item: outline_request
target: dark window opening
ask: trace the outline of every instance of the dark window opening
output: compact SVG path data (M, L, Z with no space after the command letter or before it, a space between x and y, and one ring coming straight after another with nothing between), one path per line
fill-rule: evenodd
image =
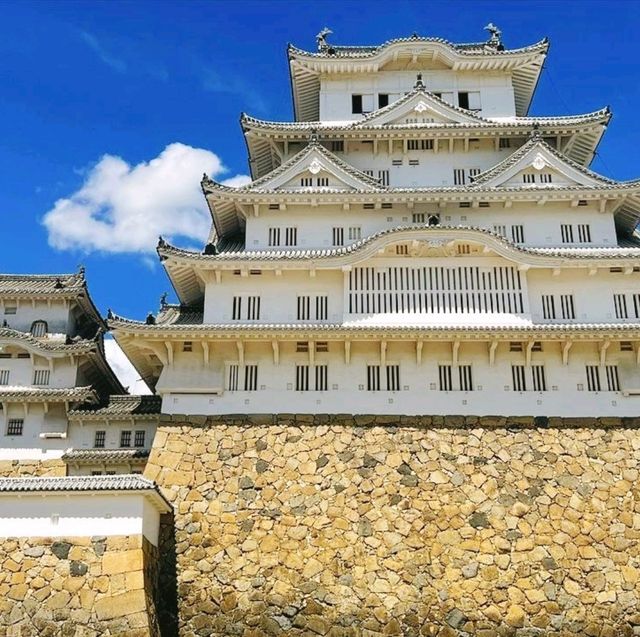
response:
M387 94L378 94L378 108L382 108L388 106L389 104L389 95Z
M353 94L352 97L352 113L357 114L363 114L363 102L362 95L357 95Z
M469 109L469 96L468 92L459 92L458 95L458 103L459 107L466 109Z

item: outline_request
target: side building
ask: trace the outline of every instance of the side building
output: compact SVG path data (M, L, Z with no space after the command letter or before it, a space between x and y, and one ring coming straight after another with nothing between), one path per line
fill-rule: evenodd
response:
M82 473L141 471L152 441L160 405L155 397L128 396L106 360L103 337L108 327L90 298L83 270L74 274L50 275L0 275L0 475L62 475Z

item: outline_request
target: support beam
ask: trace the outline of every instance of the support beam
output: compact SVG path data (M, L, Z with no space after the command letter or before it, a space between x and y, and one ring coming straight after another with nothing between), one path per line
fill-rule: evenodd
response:
M244 366L245 360L245 352L244 343L241 341L236 341L236 343L238 354L238 362L240 366Z
M569 360L569 352L573 344L573 341L569 340L562 343L562 362L564 366L568 366Z
M273 361L274 365L279 365L279 345L278 341L273 340L271 344L272 345L273 355Z
M527 367L531 367L532 350L535 343L535 341L528 341L526 346L525 355L525 364Z
M350 364L351 352L351 342L345 339L344 344L345 364Z
M452 362L453 366L458 366L459 350L460 346L460 342L461 341L457 340L452 343Z
M607 351L611 343L610 341L604 341L599 344L599 354L600 366L606 366L606 357Z
M203 358L203 366L207 367L209 364L210 356L209 343L203 340L201 343Z
M423 345L423 341L416 341L416 364L419 365L421 364L422 360Z
M495 355L499 342L496 340L490 342L489 347L489 366L492 367L495 365Z
M381 366L385 366L387 364L386 363L387 341L381 341L380 344L380 362Z
M173 365L173 353L174 355L173 343L169 341L165 341L165 345L167 352L167 359L168 365Z

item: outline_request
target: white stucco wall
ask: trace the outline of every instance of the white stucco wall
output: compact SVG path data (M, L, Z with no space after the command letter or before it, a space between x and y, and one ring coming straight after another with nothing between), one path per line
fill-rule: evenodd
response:
M54 492L43 494L0 494L0 537L41 537L133 535L142 534L154 545L158 546L159 512L142 494L112 493L92 492L87 494L75 492L58 493Z
M0 297L0 325L5 319L10 328L20 331L29 332L33 322L37 320L47 320L49 333L58 334L65 334L70 333L69 329L71 324L69 304L68 302L54 300L50 302L39 300L15 300L8 297ZM17 307L15 314L7 314L7 307Z

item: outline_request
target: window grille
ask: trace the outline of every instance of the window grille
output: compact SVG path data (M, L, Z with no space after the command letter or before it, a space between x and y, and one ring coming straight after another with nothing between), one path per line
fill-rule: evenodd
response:
M310 296L297 296L297 320L310 320Z
M454 168L453 173L454 185L465 185L466 178L465 177L465 170L462 168Z
M550 173L541 173L540 176L540 183L552 183L552 174Z
M303 187L311 187L313 184L313 179L310 177L302 177L300 181L300 185Z
M344 246L344 228L338 227L334 227L332 230L332 246Z
M316 320L328 320L328 296L316 296L315 301L315 306Z
M296 391L309 391L309 365L296 365Z
M244 385L244 391L257 391L258 365L253 364L245 366Z
M336 141L331 141L331 151L334 152L343 152L344 150L344 141L340 140Z
M532 365L531 368L532 379L532 383L533 391L540 391L538 392L546 391L547 389L544 365Z
M367 365L367 391L380 391L380 365Z
M460 365L458 367L459 385L460 391L473 391L472 374L471 365Z
M24 420L22 419L9 419L7 425L7 435L12 436L23 436Z
M285 246L297 246L297 228L293 227L285 228Z
M519 392L526 391L525 365L512 365L512 374L513 390Z
M408 163L410 167L411 166L418 166L420 162L419 163L419 159L410 159Z
M480 168L469 168L468 173L469 181L473 181L473 178L480 174L482 172Z
M374 171L370 169L366 169L362 171L363 173L372 178L373 178L374 174Z
M505 237L507 236L506 225L493 225L493 231L494 233L502 236Z
M419 140L408 140L407 145L408 150L433 150L433 139L421 139Z
M361 239L361 227L359 226L355 226L353 227L349 227L348 230L348 239L351 241L356 241Z
M386 373L387 391L400 391L400 369L399 365L395 364L396 365L386 365Z
M6 305L4 308L4 314L7 315L15 315L17 312L17 306L11 305Z
M586 365L587 386L587 390L593 392L597 392L601 391L601 385L600 380L599 367L595 365Z
M278 210L280 206L278 205L280 204L269 204L268 209L271 210Z
M573 243L573 229L571 225L567 224L561 224L561 237L562 243Z
M183 352L192 352L193 350L193 345L191 341L184 341L183 344Z
M387 186L389 185L389 181L390 171L388 170L379 170L378 173L378 179L382 186Z
M315 391L328 391L328 365L324 364L325 365L315 365Z
M271 247L276 247L280 245L280 228L275 228L271 227L273 228L269 228L269 232L268 245Z
M543 319L556 319L555 303L553 295L542 295L542 299Z
M576 318L575 311L574 296L571 294L564 294L560 296L562 314L562 318L566 320L572 320Z
M416 224L425 222L425 213L413 213L412 216L412 223Z
M521 342L510 342L509 352L521 352L523 351L523 347Z
M45 386L49 385L50 379L50 370L46 369L35 369L34 372L34 379L33 384L37 386Z
M329 178L327 177L321 177L317 178L317 186L322 187L328 187L329 185Z
M615 317L619 319L627 319L629 318L626 298L624 294L614 294L613 296L615 313Z
M397 255L401 255L403 256L408 255L408 247L406 244L396 245L396 253Z
M509 138L500 138L499 143L499 148L502 149L507 149L511 147L511 139Z
M301 353L305 353L309 351L309 343L306 341L298 341L296 344L296 352Z
M427 266L422 267L393 266L389 267L354 267L348 275L348 312L352 314L413 313L451 313L460 314L501 313L518 314L524 311L521 273L514 267L493 267L459 266L455 267Z
M607 382L607 387L608 391L615 392L620 391L620 387L618 369L618 365L606 365L605 367Z
M452 383L452 365L439 365L439 387L440 391L452 391L453 388Z
M260 320L260 314L261 298L258 296L249 296L247 299L247 320Z
M37 320L32 323L31 330L31 334L33 337L40 338L45 337L48 331L48 326L46 321L41 320Z
M234 296L233 299L232 316L232 320L241 320L242 297L238 296Z
M522 178L523 176L523 183L530 184L536 183L535 182L535 174L529 173L523 173Z
M227 389L230 391L238 391L239 364L230 364L228 370L228 380Z
M318 353L325 353L329 351L328 344L328 342L324 341L319 341L315 343L315 351Z
M145 436L146 432L143 430L137 430L135 431L134 442L134 446L137 447L144 447L145 445Z
M95 432L94 441L94 448L104 448L106 439L106 430L99 430Z
M129 430L122 430L120 434L120 447L130 447L131 445L131 433L133 433Z
M636 318L640 318L640 294L632 294L631 296L634 312L634 317Z
M402 166L403 164L403 160L401 159L393 159L392 162L392 166Z
M9 385L10 370L0 370L0 386L3 385Z
M591 238L590 225L588 224L578 224L578 243L591 243Z
M456 246L456 250L457 254L462 255L466 255L470 254L471 250L471 248L470 244L457 244Z
M512 241L517 244L521 244L524 243L524 229L523 225L512 225L511 228Z

